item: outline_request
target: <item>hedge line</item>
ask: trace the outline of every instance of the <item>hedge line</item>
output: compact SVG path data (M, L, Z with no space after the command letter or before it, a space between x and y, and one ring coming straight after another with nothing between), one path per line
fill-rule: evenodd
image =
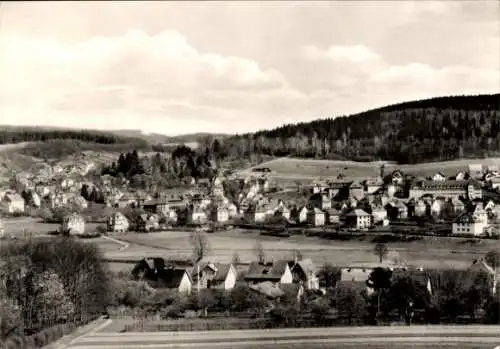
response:
M66 324L61 324L41 330L41 331L29 336L16 335L8 337L4 343L0 342L0 348L7 349L28 349L41 348L48 345L73 332L77 327L87 324L85 323L70 323Z

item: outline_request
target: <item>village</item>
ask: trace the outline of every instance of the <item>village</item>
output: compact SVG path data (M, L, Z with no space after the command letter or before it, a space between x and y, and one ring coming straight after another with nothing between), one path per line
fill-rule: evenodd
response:
M382 165L378 177L355 181L344 177L316 180L296 188L278 188L270 170L261 167L251 171L251 175L243 176L236 174L218 175L213 178L191 179L175 194L130 190L126 180L92 174L95 165L90 161L81 160L77 163L47 167L35 175L17 174L15 182L17 188L6 188L3 193L2 205L5 221L10 216L21 216L33 208L47 212L64 211L58 233L73 236L104 234L120 239L120 235L127 232L150 233L173 230L190 232L210 232L237 227L275 232L281 238L288 236L282 232L320 230L330 234L355 234L361 232L390 232L398 234L415 234L498 239L500 171L494 166L471 165L451 178L439 173L427 178L419 178L397 170L386 174ZM331 285L323 266L318 266L309 258L297 255L290 259L276 259L258 252L255 260L248 263L226 263L201 257L182 267L157 256L145 256L137 261L130 275L136 280L145 280L154 288L175 290L185 295L200 289L230 290L241 284L275 302L285 296L299 299L308 291L322 295ZM435 281L422 267L409 266L386 257L385 247L380 243L380 263L337 267L336 287L346 284L373 294L374 289L367 284L371 274L377 268L387 268L394 272L409 273L420 280L430 295ZM89 231L84 212L93 206L108 213L98 232ZM495 294L497 271L483 258L471 261L471 270L482 270L492 277L491 292ZM279 193L285 193L289 199L279 197ZM234 201L227 198L229 189Z

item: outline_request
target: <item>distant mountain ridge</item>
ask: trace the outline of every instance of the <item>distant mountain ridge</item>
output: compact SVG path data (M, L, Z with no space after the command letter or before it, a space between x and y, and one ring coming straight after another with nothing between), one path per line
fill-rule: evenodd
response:
M230 136L226 134L196 133L183 135L169 136L158 133L150 133L139 130L104 130L84 129L50 126L27 126L5 125L0 125L0 144L18 143L28 141L42 141L59 138L81 140L79 135L85 135L87 139L94 134L96 138L103 137L113 139L119 143L142 140L149 144L196 143L208 137L221 139ZM34 134L39 134L39 137L35 137Z

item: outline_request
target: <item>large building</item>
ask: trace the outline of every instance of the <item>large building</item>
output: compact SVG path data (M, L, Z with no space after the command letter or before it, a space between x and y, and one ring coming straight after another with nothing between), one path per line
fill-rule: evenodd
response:
M477 198L482 198L482 193L481 188L475 181L457 180L435 181L427 181L418 182L410 188L409 193L410 198L418 199L425 195L432 195L433 197L456 198L462 197Z
M479 236L484 233L485 229L488 225L487 221L482 220L475 217L473 213L465 213L454 221L452 225L452 233L455 235L468 235Z

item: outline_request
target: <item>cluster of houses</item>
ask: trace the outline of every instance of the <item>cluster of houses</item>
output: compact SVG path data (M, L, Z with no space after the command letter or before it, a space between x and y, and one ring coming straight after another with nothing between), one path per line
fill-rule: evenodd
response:
M173 224L192 224L201 225L212 222L223 224L237 221L254 224L262 224L278 219L294 224L317 227L331 225L359 230L369 229L377 225L385 226L400 220L434 218L452 222L452 233L479 235L495 230L500 211L499 200L500 172L496 166L469 165L468 171L460 171L451 177L439 172L430 177L415 177L396 170L386 175L382 166L379 176L358 181L351 180L341 177L328 180L318 180L311 183L309 196L303 199L302 206L292 199L281 200L278 196L269 194L276 187L265 173L242 178L217 176L211 180L205 179L192 180L191 187L182 192L156 193L128 189L127 183L116 184L116 179L107 175L93 181L86 179L85 174L93 167L89 159L80 159L71 166L56 165L43 169L36 175L19 175L17 179L23 186L22 193L11 190L0 192L0 207L7 213L23 212L27 206L55 208L60 207L70 207L87 208L88 203L81 195L83 185L90 191L97 190L103 194L106 206L121 209L130 207L144 210L136 222L128 222L124 214L118 213L109 216L107 224L109 231L120 232L127 231L133 225L135 230L152 231ZM71 231L81 231L82 220L73 215L68 221L75 228ZM238 188L238 193L228 196L227 187ZM485 192L496 193L496 198L486 197Z
M228 263L200 262L193 265L181 267L169 264L162 258L145 258L138 262L131 273L135 279L147 281L152 288L163 288L175 290L180 293L190 294L194 290L211 289L229 291L238 285L246 285L252 290L263 295L269 300L278 301L283 296L296 298L298 302L306 290L316 292L320 295L326 293L325 280L320 280L321 272L310 258L254 262L245 265ZM394 262L384 262L386 263L368 264L340 268L340 276L334 287L350 287L370 294L374 292L367 282L374 268L390 269L394 275L410 275L421 283L431 295L436 288L438 280L433 280L431 274L422 268L413 268ZM492 294L496 294L497 289L498 271L487 263L483 257L472 262L469 270L477 272L481 271L490 276Z
M286 205L282 200L272 201L262 195L255 198L244 213L247 220L257 223L264 223L272 217L280 216L292 223L316 226L338 225L358 230L368 229L377 225L388 225L393 221L432 218L452 223L452 234L469 234L478 236L495 230L500 214L499 195L493 199L484 197L483 192L495 193L495 182L500 179L500 172L494 167L489 167L484 173L481 166L471 165L468 172L462 171L449 178L439 172L429 178L409 176L397 170L384 177L382 169L379 177L367 179L360 182L344 179L314 181L310 189L310 195L306 204L300 207L292 204Z

